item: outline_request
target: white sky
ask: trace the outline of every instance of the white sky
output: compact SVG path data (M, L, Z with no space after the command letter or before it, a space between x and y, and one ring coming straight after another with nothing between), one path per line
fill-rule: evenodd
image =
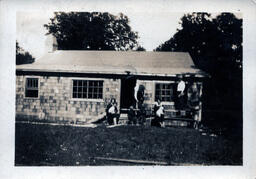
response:
M168 40L177 32L177 28L181 27L179 23L181 18L185 13L171 12L140 12L128 11L123 13L128 16L132 30L137 31L139 36L139 44L143 46L147 51L152 51L157 47L164 42ZM17 34L16 38L22 48L26 51L30 52L33 56L37 58L43 55L47 51L45 47L45 42L46 38L45 34L47 33L46 28L42 26L48 23L50 18L54 16L53 12L44 12L18 12L17 17L16 32ZM213 17L217 13L212 13ZM117 15L117 13L110 13ZM239 17L242 15L238 15Z
M139 35L139 42L147 51L151 51L159 45L172 37L172 36L180 26L179 22L184 13L171 13L163 12L161 13L133 12L131 13L124 13L130 20L130 25L134 31L137 31ZM42 25L48 23L50 18L53 17L53 12L17 12L17 24L16 29L17 34L16 38L20 45L23 49L30 52L34 57L38 58L46 52L45 47L45 42L46 38L45 34L47 33L46 29ZM111 13L115 15L118 13Z

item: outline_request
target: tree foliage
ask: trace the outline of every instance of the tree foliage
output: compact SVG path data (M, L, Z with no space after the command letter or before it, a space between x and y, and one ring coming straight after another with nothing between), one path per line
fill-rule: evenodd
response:
M222 13L213 18L209 13L192 13L190 14L185 14L181 19L181 29L178 29L174 36L155 49L157 51L180 51L189 52L196 66L201 69L207 72L211 75L211 79L208 83L208 89L204 90L212 97L212 101L217 100L219 101L219 106L239 107L241 110L242 92L242 20L237 18L233 13Z
M97 12L71 12L67 13L63 12L56 12L54 17L50 19L49 23L44 25L48 31L48 34L51 34L57 38L58 48L60 50L129 50L138 48L138 41L137 43L138 36L137 32L132 31L130 26L128 17L121 13L116 16L106 12L105 13Z
M17 41L16 42L16 65L26 64L33 63L35 60L30 53L23 50L19 45Z
M223 13L219 15L215 18L212 18L210 14L206 13L193 13L184 15L181 19L181 24L182 28L178 30L176 34L172 38L165 42L163 44L156 48L156 51L184 51L189 52L193 59L196 65L200 68L208 72L213 73L217 70L219 70L216 65L224 65L224 63L229 63L233 68L241 69L242 61L242 20L236 18L233 14L229 13Z
M146 51L146 49L144 47L140 46L138 46L136 50L137 51Z

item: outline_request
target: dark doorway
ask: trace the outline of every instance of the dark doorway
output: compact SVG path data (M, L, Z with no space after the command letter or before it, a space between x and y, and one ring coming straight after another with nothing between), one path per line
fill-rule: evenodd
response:
M132 104L133 106L134 100L134 88L136 84L136 80L135 77L131 76L127 76L127 77L121 80L121 98L120 107L123 108L129 108Z

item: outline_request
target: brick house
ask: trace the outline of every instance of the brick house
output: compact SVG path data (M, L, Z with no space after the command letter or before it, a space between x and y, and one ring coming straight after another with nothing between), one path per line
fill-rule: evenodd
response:
M131 105L134 93L134 88L136 84L145 86L145 100L144 102L148 109L151 109L157 98L161 99L165 105L165 109L174 109L174 103L173 99L175 84L177 84L177 75L181 74L185 76L186 83L190 80L196 81L198 85L202 87L202 81L206 74L200 70L194 67L194 64L189 54L181 52L141 52L99 51L63 51L59 50L45 55L32 64L20 65L16 66L16 117L39 119L77 121L88 121L94 118L98 118L104 114L106 105L113 96L117 101L119 110L126 109Z

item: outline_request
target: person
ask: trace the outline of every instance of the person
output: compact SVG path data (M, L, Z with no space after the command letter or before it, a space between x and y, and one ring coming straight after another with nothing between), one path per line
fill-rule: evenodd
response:
M138 108L138 106L143 104L144 100L144 95L145 87L142 85L138 85L138 83L136 83L136 86L134 88L134 100L135 98L134 103L134 108Z
M135 112L133 106L130 106L128 113L128 124L136 124L136 117Z
M115 99L116 98L111 98L110 102L107 106L106 111L107 120L109 125L118 124L119 116L118 114L117 103Z
M187 95L188 93L188 107L190 108L192 116L193 116L194 122L194 128L197 129L198 129L200 121L199 115L200 105L200 91L197 86L196 82L193 82L191 86L189 87L188 91Z
M179 80L178 82L176 94L175 107L178 111L178 116L180 113L180 110L184 110L184 109L186 106L186 97L185 93L186 85L184 81L183 80L183 76L178 76Z
M144 124L146 120L146 112L144 104L140 104L140 102L138 106L139 109L137 113L137 116L138 122L140 125L144 125Z
M111 117L111 121L112 120L114 125L117 125L118 124L119 116L117 107L117 103L115 101L111 107L110 106L109 112Z
M154 106L154 117L151 122L151 126L154 126L159 127L163 126L164 116L164 108L161 103L160 99L158 99L156 104Z
M136 108L137 108L137 104L139 100L138 101L137 95L139 90L139 86L137 82L136 85L134 88L134 100L133 107Z

